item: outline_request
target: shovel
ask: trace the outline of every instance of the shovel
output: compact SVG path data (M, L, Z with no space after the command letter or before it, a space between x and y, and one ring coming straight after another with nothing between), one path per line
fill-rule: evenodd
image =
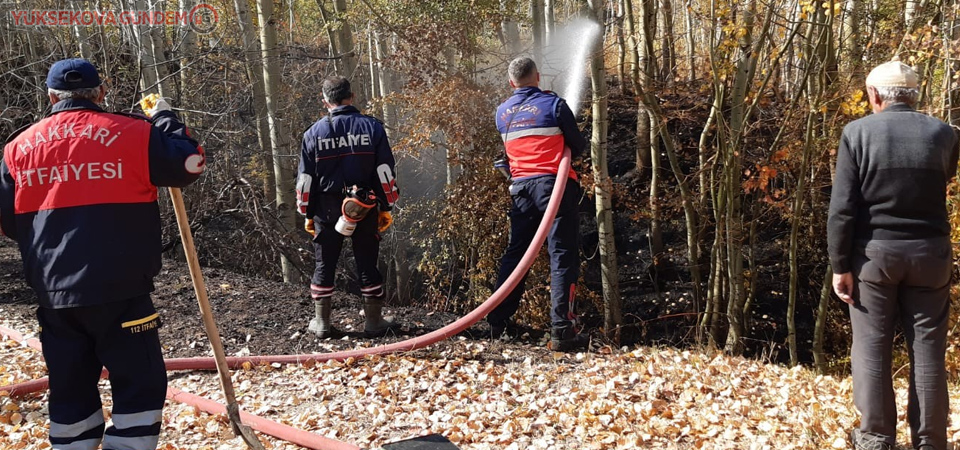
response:
M217 326L213 316L206 289L192 237L181 190L177 188L169 188L171 199L173 204L186 258L189 268L191 277L202 315L205 331L213 349L221 387L224 392L226 403L226 411L234 434L240 436L250 449L257 450L265 450L262 444L251 428L243 424L240 417L240 412Z

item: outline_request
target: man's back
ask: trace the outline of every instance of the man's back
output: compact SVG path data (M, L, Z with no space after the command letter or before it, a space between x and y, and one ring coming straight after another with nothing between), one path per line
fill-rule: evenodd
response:
M202 169L191 157L203 154L173 114L166 112L154 118L155 125L142 118L105 112L91 102L65 99L54 106L54 113L20 133L5 146L0 191L3 195L3 231L18 241L28 283L37 291L41 307L53 308L82 306L119 301L153 291L152 279L160 270L161 233L156 184L185 185L196 179Z
M557 173L564 146L570 147L573 157L579 156L586 144L577 127L572 112L563 100L554 93L542 91L535 87L523 87L516 90L512 96L499 106L496 115L497 128L504 142L513 178L519 179ZM575 180L577 174L571 170L570 177Z
M381 203L381 210L388 210L396 200L393 172L394 158L382 125L377 119L361 114L354 106L341 106L336 108L327 116L317 121L304 134L302 153L301 173L307 173L314 177L312 191L317 194L326 193L341 196L345 187L355 185L375 190Z
M845 128L838 152L837 185L844 186L844 182L851 182L850 187L856 189L861 205L857 210L854 232L855 240L898 240L923 239L949 235L945 202L947 181L955 175L957 164L957 137L953 129L939 120L917 112L905 104L893 104L882 112L852 122ZM846 156L853 165L846 166Z

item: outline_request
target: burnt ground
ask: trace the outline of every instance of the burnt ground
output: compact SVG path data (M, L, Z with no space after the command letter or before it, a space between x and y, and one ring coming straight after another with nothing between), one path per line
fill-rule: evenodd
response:
M334 299L333 321L347 334L344 338L320 340L306 329L314 310L308 287L302 284L286 284L236 274L225 270L203 268L204 275L210 300L227 355L269 355L325 352L391 343L436 330L456 320L458 316L411 306L386 306L384 315L393 315L403 326L397 334L377 339L367 339L362 336L363 319L360 314L361 300L357 295L338 293ZM166 357L211 356L212 351L204 331L193 287L185 263L165 258L163 269L155 281L154 303L161 315L162 325L160 335ZM23 280L21 260L15 242L0 238L0 316L14 323L35 324L36 296ZM544 333L530 329L524 336L510 343L495 343L506 346L534 349L543 345ZM466 339L481 340L489 336L489 327L482 321L460 334Z
M636 104L631 98L619 95L611 97L608 165L616 186L613 201L620 282L625 326L621 336L621 344L687 346L696 344L694 310L687 267L684 228L671 174L665 168L662 204L665 217L662 227L666 253L655 265L647 234L649 227L648 205L649 175L635 172ZM288 354L330 351L388 343L436 330L460 317L456 314L422 307L387 305L386 313L395 316L404 326L398 335L377 339L363 339L360 296L338 290L334 300L333 322L348 335L343 339L319 340L305 329L314 311L306 283L286 284L258 277L241 275L222 268L204 268L205 280L227 354ZM773 224L765 230L758 260L759 290L747 341L747 354L777 361L785 360L785 317L786 285L783 228ZM211 354L188 273L182 259L168 252L153 297L164 323L160 334L168 357L207 356ZM22 280L22 269L15 243L0 237L0 315L26 323L34 323L35 296ZM583 278L587 288L594 293L602 292L593 199L587 198L581 203ZM681 160L687 170L695 164L696 144L707 101L683 108L680 117L669 124L680 146ZM813 335L813 304L798 308L799 340L806 343ZM584 305L584 320L593 337L598 338L603 315L599 304ZM542 346L546 329L541 326L515 342L531 348ZM489 329L483 320L460 335L468 339L485 339ZM352 267L347 254L342 255L341 266ZM806 278L819 282L820 272ZM578 168L582 174L590 172L587 166ZM802 360L810 357L805 351Z

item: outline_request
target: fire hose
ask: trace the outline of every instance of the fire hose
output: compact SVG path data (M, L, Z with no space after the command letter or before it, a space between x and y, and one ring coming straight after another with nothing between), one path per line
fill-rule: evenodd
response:
M561 201L570 169L570 150L565 148L549 202L532 241L515 269L505 281L490 297L474 310L452 323L432 332L406 340L376 347L318 354L278 355L231 357L225 358L229 368L241 368L246 363L257 365L277 363L286 364L302 364L309 362L341 361L353 358L416 350L456 335L482 319L501 303L507 294L511 292L525 275L536 258L551 228ZM354 450L359 447L326 438L264 419L249 421L254 416L243 413L246 422L254 429L269 435L313 449ZM186 370L216 370L215 358L197 357L164 359L167 371ZM223 414L225 407L217 403L170 388L167 397L196 407L211 414ZM45 378L7 386L0 386L0 390L6 391L12 395L23 395L45 389L47 385ZM0 333L20 342L25 342L23 335L13 330L0 326ZM306 433L317 440L294 442L295 432ZM33 348L39 349L39 341L30 338L26 343Z

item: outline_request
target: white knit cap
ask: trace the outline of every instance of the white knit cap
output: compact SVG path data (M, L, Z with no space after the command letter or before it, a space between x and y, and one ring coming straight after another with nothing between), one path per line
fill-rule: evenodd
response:
M897 60L894 60L880 65L874 68L869 74L866 79L866 86L883 87L893 87L918 88L918 76L914 70L909 66L904 64Z

